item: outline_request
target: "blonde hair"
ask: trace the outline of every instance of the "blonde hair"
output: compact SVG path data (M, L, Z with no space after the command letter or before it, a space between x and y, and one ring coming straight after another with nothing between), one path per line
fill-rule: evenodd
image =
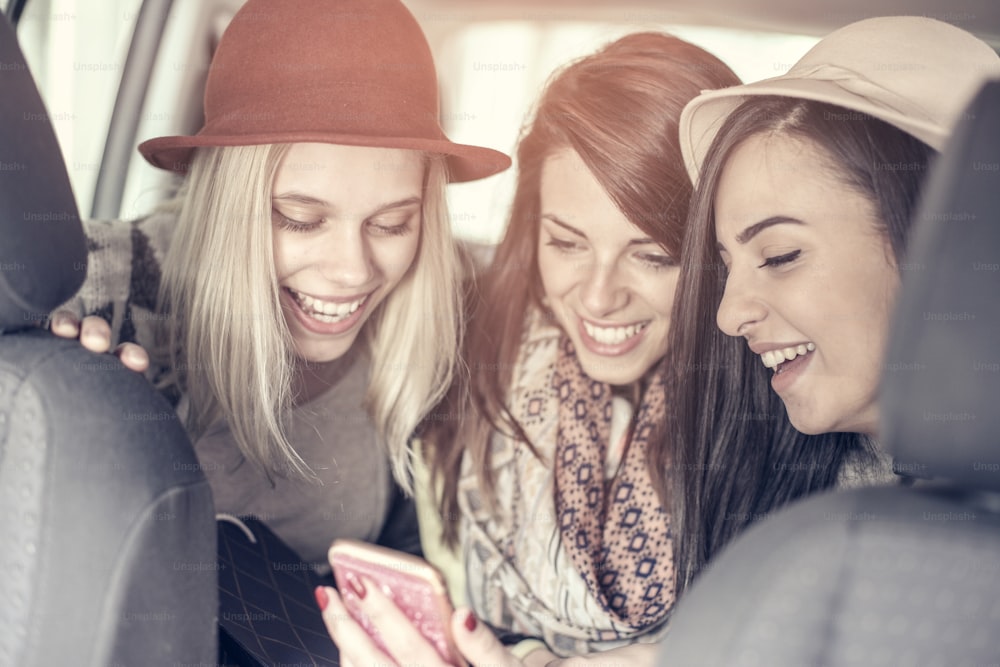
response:
M419 251L411 269L367 325L372 359L371 378L366 398L366 406L379 434L387 445L396 479L406 491L412 493L412 451L407 444L418 425L443 398L454 377L464 325L461 292L461 263L451 233L444 188L447 181L446 165L441 157L435 156L428 159L424 189L422 231Z
M187 427L196 440L215 419L224 418L243 455L269 475L315 477L286 436L285 423L294 401L292 385L296 371L292 341L280 305L272 248L271 189L278 167L289 145L201 148L195 154L179 207L177 227L163 266L159 306L168 316L164 342L174 382L189 396ZM395 477L406 491L412 490L409 439L423 417L438 402L451 382L462 328L459 290L459 264L450 231L444 194L446 171L442 158L427 158L419 249L410 270L364 326L363 343L371 354L371 377L365 401L381 445L387 448Z

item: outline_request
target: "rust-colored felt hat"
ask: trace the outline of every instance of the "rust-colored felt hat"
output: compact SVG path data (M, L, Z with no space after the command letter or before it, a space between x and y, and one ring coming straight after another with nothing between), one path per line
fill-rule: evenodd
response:
M196 135L160 137L143 142L138 150L154 166L178 172L186 171L196 147L311 142L418 150L446 155L450 181L469 181L495 174L511 166L510 157L496 150L451 142L440 127L437 78L431 52L421 28L409 10L398 0L249 0L236 14L221 38L209 69L204 100L205 124Z

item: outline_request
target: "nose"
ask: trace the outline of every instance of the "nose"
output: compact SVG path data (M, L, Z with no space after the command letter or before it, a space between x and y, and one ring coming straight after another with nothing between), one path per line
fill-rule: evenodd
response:
M755 325L764 319L767 314L766 306L756 295L752 284L740 275L731 272L726 281L723 296L718 308L716 319L718 327L726 334L732 336L746 336L751 333Z
M313 249L317 254L317 262L320 272L325 278L339 287L348 288L358 288L370 285L375 275L374 263L370 241L360 226L345 224L332 225L330 233Z
M596 261L593 265L583 268L588 274L584 281L581 297L582 304L593 317L600 318L612 313L626 305L628 300L627 288L615 262L606 262Z

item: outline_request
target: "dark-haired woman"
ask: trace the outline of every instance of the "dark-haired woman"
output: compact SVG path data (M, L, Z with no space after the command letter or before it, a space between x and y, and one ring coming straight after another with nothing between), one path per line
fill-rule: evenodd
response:
M1000 76L1000 59L988 45L952 25L923 17L883 17L857 22L828 35L783 76L701 95L683 111L681 139L692 178L697 182L678 291L671 345L676 396L666 440L673 445L671 466L679 594L734 535L786 502L829 487L892 481L891 464L877 447L879 420L878 389L891 312L903 269L910 224L928 168L962 111L988 76Z
M509 658L524 657L529 664L616 648L619 660L652 660L652 643L664 634L673 600L672 528L664 491L648 461L669 410L664 366L679 259L691 188L678 143L678 120L684 105L701 91L735 84L739 80L721 61L698 47L665 34L641 33L627 36L561 70L549 84L517 149L519 176L509 226L473 304L464 353L472 382L453 391L450 411L461 416L426 436L437 479L443 483L442 516L460 518L445 524L445 538L461 545L471 614L452 622L458 638L469 638L469 626L489 625L509 641L531 637L513 648ZM386 620L382 632L397 663L434 664L435 656L387 606L376 586L367 586L362 608ZM356 627L335 611L327 615L348 659L355 666L387 659L357 639Z

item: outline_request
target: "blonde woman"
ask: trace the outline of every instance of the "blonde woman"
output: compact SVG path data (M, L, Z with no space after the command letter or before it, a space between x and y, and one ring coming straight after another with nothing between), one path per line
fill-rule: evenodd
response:
M437 85L429 47L413 16L396 0L345 2L335 13L321 0L250 0L236 15L219 44L206 83L205 126L194 136L161 137L141 144L140 151L155 166L187 174L178 200L151 217L135 223L92 224L91 275L69 311L55 314L51 328L98 351L125 340L119 354L129 367L144 369L175 397L213 490L217 512L259 517L314 569L326 570L326 550L334 537L379 540L402 488L409 487L408 439L423 415L439 400L452 378L461 330L457 263L444 202L444 184L488 176L509 166L509 158L493 150L451 143L438 126ZM408 535L389 544L416 545L416 525L406 525Z

